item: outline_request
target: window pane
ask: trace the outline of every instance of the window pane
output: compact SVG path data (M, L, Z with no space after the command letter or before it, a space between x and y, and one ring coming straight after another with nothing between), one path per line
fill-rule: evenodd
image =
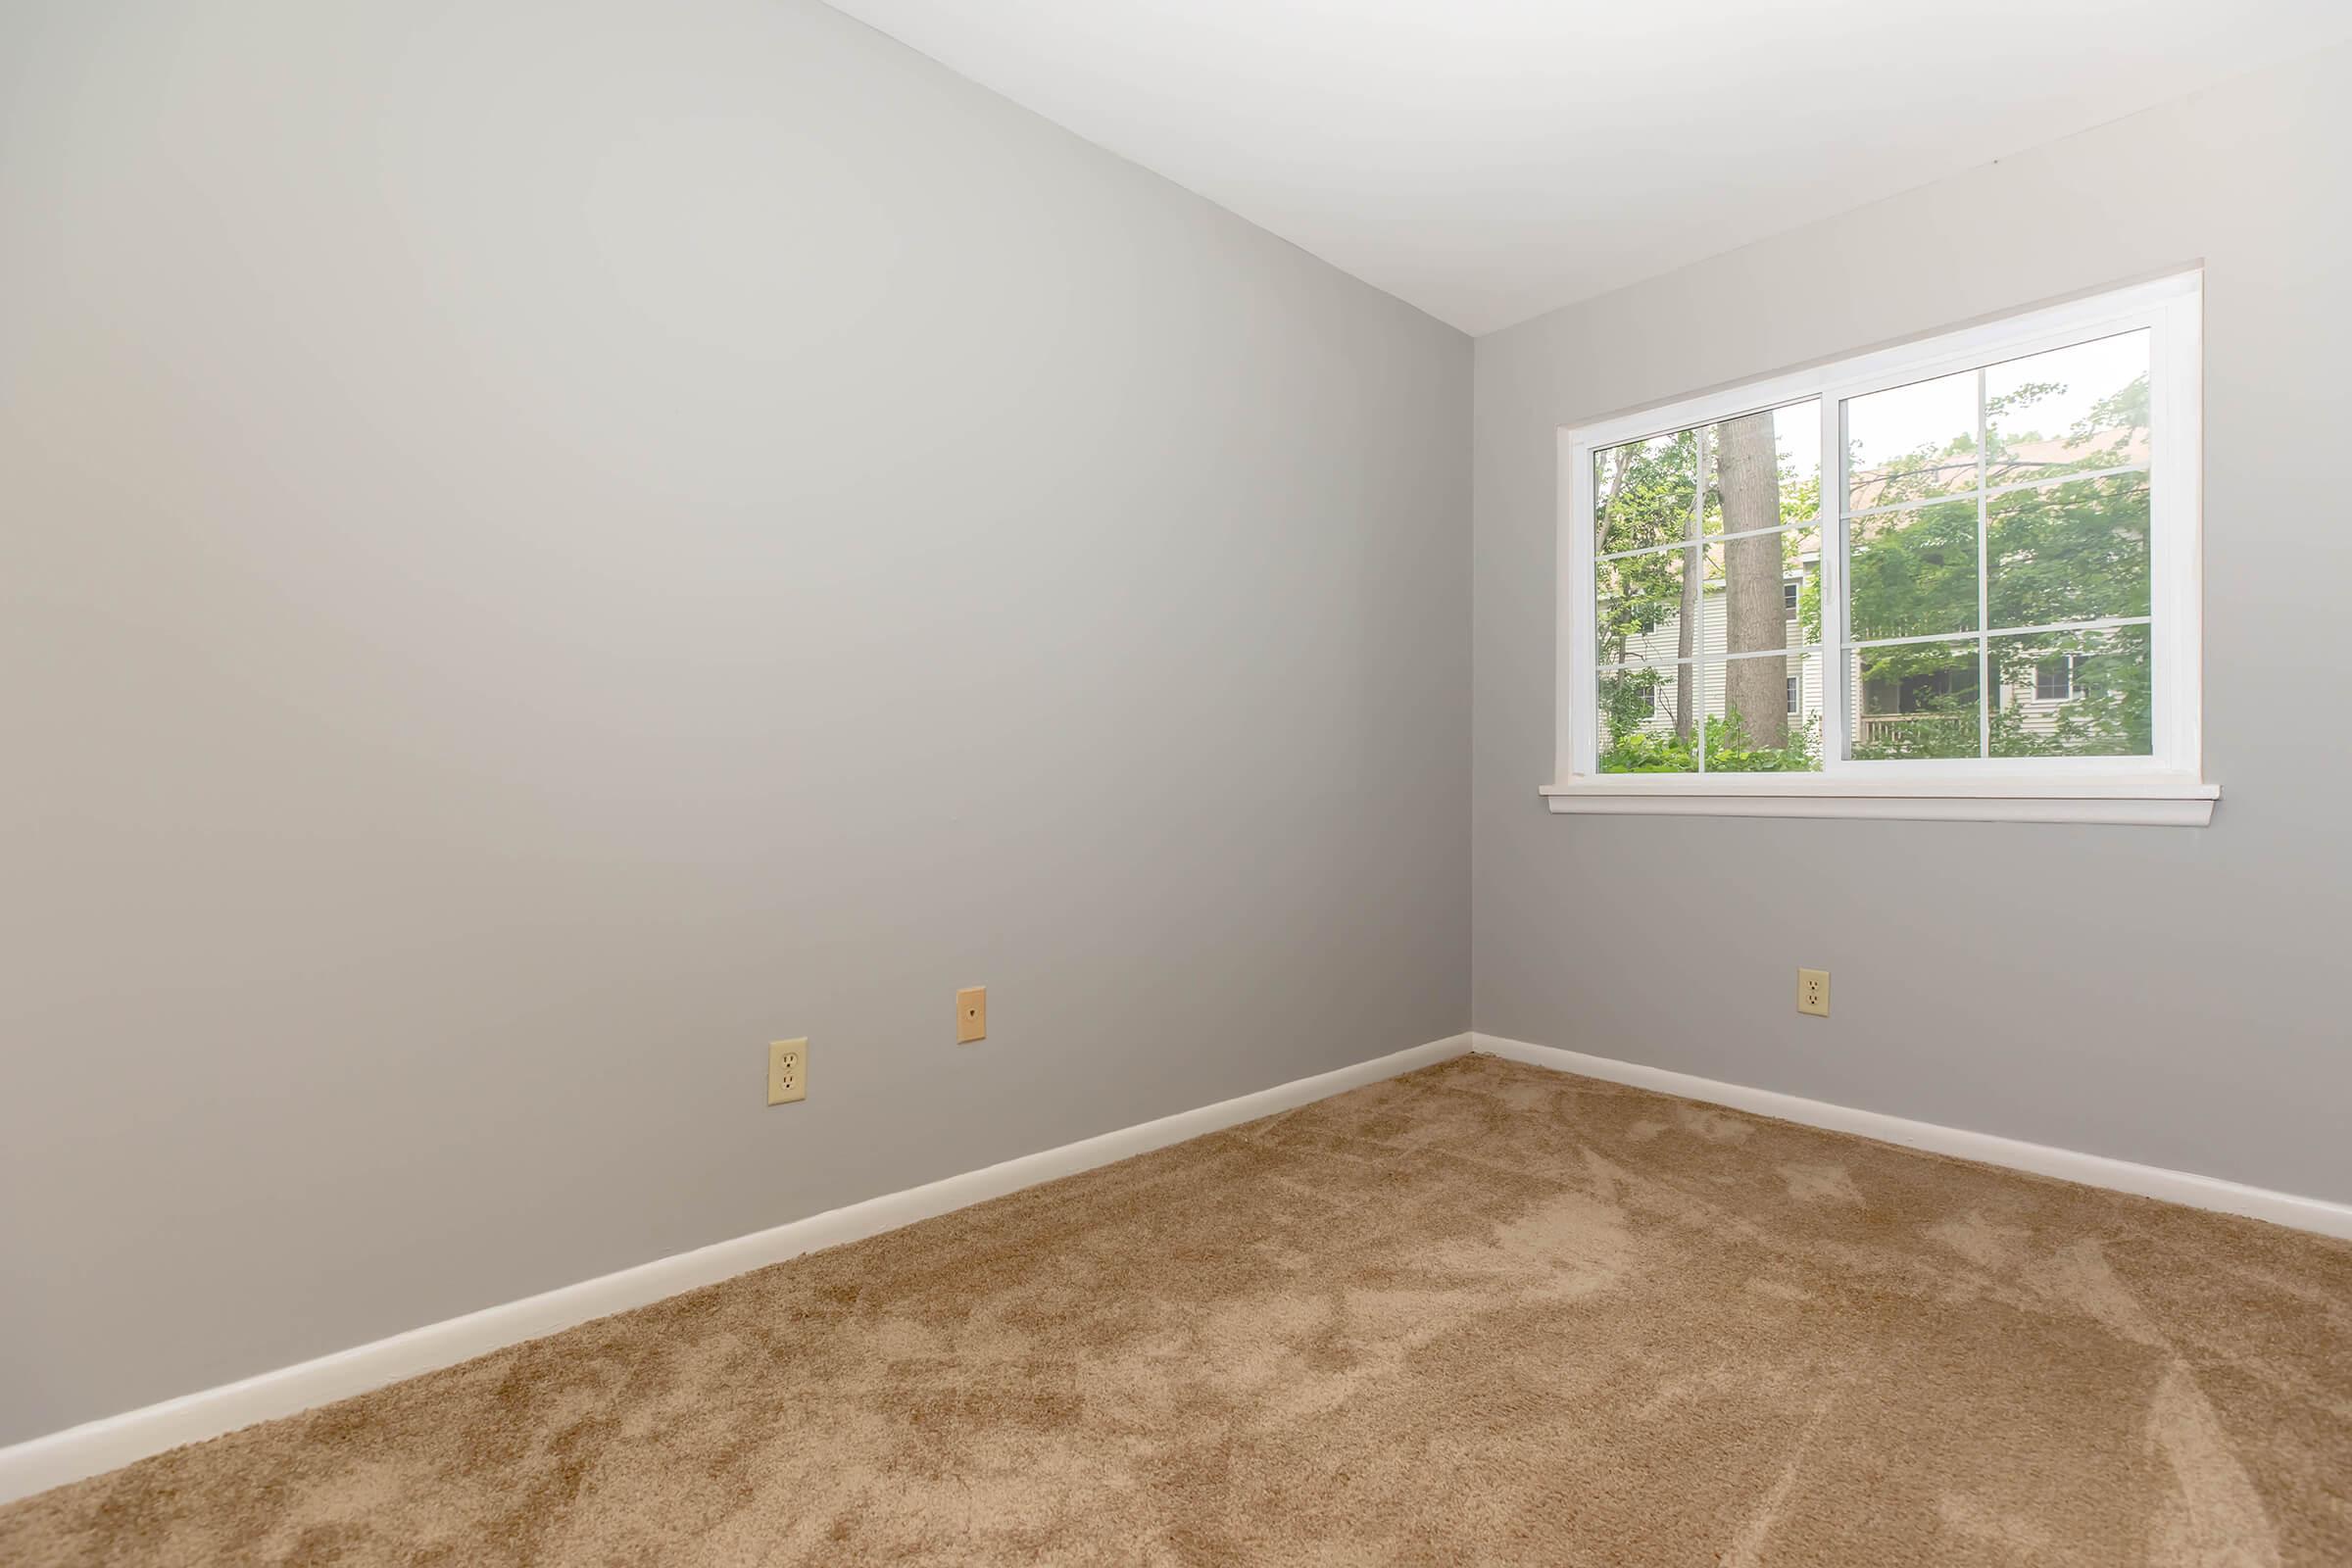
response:
M1989 605L1992 626L2036 626L2075 620L2147 615L2150 612L2149 479L2143 472L2076 480L1992 497L1987 506L1988 545L1991 575Z
M1843 404L1849 473L1848 510L1853 511L1938 496L1972 492L1977 488L1978 377L1972 370L1847 400Z
M1708 533L1739 533L1811 521L1819 512L1820 406L1816 400L1766 411L1705 427L1706 466L1709 477Z
M1677 714L1696 714L1695 665L1667 662L1599 671L1597 689L1598 770L1603 773L1674 773L1697 771L1697 756L1686 730L1678 733Z
M1858 760L1921 758L1977 758L1980 754L1979 651L1975 640L1858 649L1849 654L1850 757Z
M1708 718L1706 766L1709 771L1740 772L1813 771L1821 766L1823 656L1816 651L1784 658L1767 657L1710 662L1702 671ZM1789 699L1792 686L1796 700L1792 712Z
M2064 472L2109 468L2150 461L2149 333L2141 329L1988 368L1986 374L1988 479L1992 485L2034 481Z
M1991 756L2006 758L2045 756L2146 756L2152 754L2151 669L2148 627L2136 626L1990 638L1989 649L1999 696L1990 726Z
M1850 519L1849 528L1850 634L1857 640L1933 635L1978 629L1978 503L1974 498Z
M1605 663L1673 658L1692 650L1677 650L1685 581L1699 552L1693 547L1623 558L1598 564L1595 630L1599 662Z
M1683 432L1594 453L1594 513L1596 555L1667 545L1692 537L1696 495L1697 446L1695 431Z

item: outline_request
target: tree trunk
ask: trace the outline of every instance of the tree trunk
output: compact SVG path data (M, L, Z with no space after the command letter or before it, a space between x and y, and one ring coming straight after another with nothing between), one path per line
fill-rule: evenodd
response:
M1696 489L1688 526L1692 548L1684 551L1678 627L1676 692L1674 717L1677 736L1688 742L1693 735L1698 669L1693 660L1703 598L1704 557L1701 542L1710 478L1707 429L1702 427L1693 432L1696 455ZM1703 736L1703 724L1696 732Z
M1772 533L1724 541L1728 653L1740 654L1787 648L1783 535ZM1778 455L1771 412L1725 421L1719 427L1719 472L1726 534L1776 526L1779 519ZM1765 659L1735 660L1727 665L1726 706L1752 747L1771 750L1787 744L1787 660Z

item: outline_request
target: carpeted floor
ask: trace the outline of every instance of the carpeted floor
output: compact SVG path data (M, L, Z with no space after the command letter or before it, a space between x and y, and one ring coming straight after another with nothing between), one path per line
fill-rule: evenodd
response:
M1549 1565L2352 1564L2352 1244L2002 1172L1477 1055L558 1335L349 1401L185 1448L0 1510L0 1562L29 1563L1520 1563Z

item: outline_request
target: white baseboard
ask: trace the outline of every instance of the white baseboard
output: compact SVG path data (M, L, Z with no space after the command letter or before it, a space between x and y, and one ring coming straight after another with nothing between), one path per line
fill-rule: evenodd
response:
M307 1409L815 1250L861 1239L1039 1184L1234 1126L1464 1054L1471 1037L1460 1035L910 1189L403 1333L372 1343L0 1448L0 1503L94 1475L167 1449Z
M2200 1208L2240 1215L2335 1237L2352 1238L2352 1205L2254 1187L2220 1179L1898 1117L1561 1049L1475 1033L1470 1038L1475 1052L1908 1147Z

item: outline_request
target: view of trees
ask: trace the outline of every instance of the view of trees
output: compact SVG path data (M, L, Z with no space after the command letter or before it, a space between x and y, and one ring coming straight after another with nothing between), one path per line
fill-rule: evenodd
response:
M1599 687L1604 771L1695 772L1701 746L1710 771L1780 771L1817 768L1821 739L1817 716L1791 724L1787 696L1791 659L1729 657L1771 653L1819 641L1818 592L1807 594L1793 642L1783 586L1819 549L1819 509L1818 460L1792 455L1818 451L1815 405L1764 412L1600 453L1595 458L1595 546L1597 555L1645 552L1599 562L1596 629L1602 665ZM1663 627L1674 630L1674 651L1655 646ZM1786 451L1784 422L1794 419L1796 438ZM1719 683L1718 701L1705 700L1709 680ZM1680 663L1635 662L1671 657Z
M2144 755L2151 751L2148 374L2144 332L1851 400L1846 406L1849 635L1859 647L1842 657L1854 759L1978 757L1981 706L1992 756ZM1821 755L1817 697L1792 716L1793 699L1829 678L1818 653L1767 656L1822 643L1817 405L1803 403L1596 453L1594 486L1599 703L1602 771L1759 771L1817 768Z

